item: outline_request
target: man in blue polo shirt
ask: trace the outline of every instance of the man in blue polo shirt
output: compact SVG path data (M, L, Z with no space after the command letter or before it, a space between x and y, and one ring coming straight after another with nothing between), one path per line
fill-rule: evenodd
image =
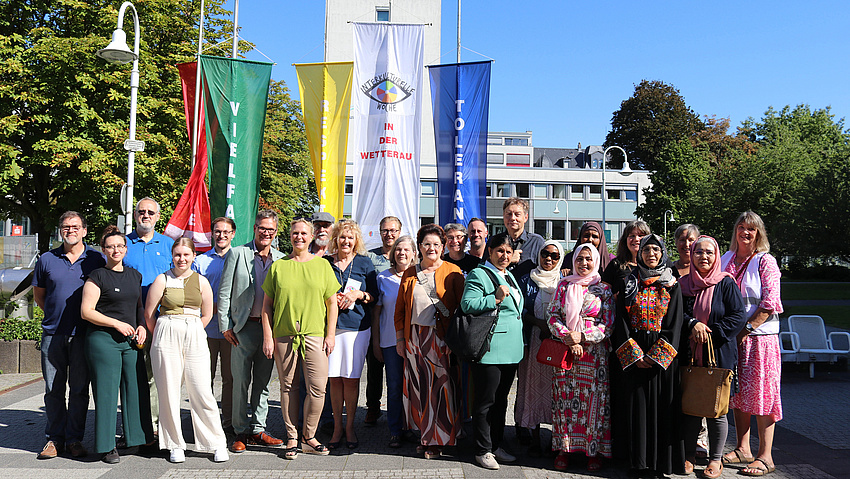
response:
M47 422L45 432L48 441L39 455L39 459L55 458L65 447L73 457L85 457L88 453L81 443L84 433L89 401L89 376L84 352L85 324L80 315L83 284L91 272L105 265L105 261L100 253L85 244L83 240L87 233L86 220L76 211L67 211L59 219L62 246L41 255L35 267L32 285L36 304L45 312L42 324L41 355L42 371L45 382L44 404ZM69 390L67 405L65 398L66 383Z
M220 357L221 366L222 386L221 398L222 426L227 433L232 432L232 399L233 379L231 369L231 344L225 338L219 328L218 315L216 311L219 296L218 292L224 264L230 250L236 227L234 220L226 217L218 217L212 221L212 231L214 247L205 253L196 257L192 268L207 278L211 286L214 298L213 317L205 328L207 335L207 342L210 350L211 378L215 379L217 362Z
M158 275L163 273L171 267L172 258L171 251L173 239L156 232L154 228L160 218L160 206L155 200L146 197L138 201L134 214L136 229L127 236L127 250L124 260L124 264L133 268L140 272L142 276L142 301L146 302L148 289ZM158 431L158 394L153 378L149 352L152 334L149 334L145 352L145 359L150 389L151 415L154 431Z

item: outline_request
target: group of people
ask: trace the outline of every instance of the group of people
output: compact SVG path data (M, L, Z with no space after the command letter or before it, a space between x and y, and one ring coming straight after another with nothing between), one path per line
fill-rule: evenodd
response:
M693 472L703 419L682 414L679 367L705 364L711 344L719 367L736 370L731 403L737 427L737 448L723 456L728 426L725 417L706 419L709 462L702 475L717 478L726 463L747 463L742 473L755 476L773 472L772 445L774 423L780 420L778 314L782 312L778 271L762 220L754 212L743 212L734 225L730 251L721 256L717 241L684 224L674 233L679 260L671 262L664 241L639 220L625 225L615 255L609 253L601 225L585 222L572 252L527 230L528 202L512 197L502 205L506 231L488 237L486 221L475 218L463 224L423 225L414 237L403 235L400 219L388 215L380 224L381 247L367 251L358 223L322 212L292 221L288 228L292 251L286 255L271 246L280 226L273 210L258 212L251 242L231 247L236 224L226 217L212 221L214 248L198 256L191 239L172 240L154 231L160 205L146 197L135 207L136 230L128 236L109 226L100 238L103 255L82 242L87 232L83 216L69 211L59 219L63 245L41 256L33 278L36 302L45 310L42 341L47 443L38 458L53 458L65 448L76 458L88 453L82 445L90 377L96 406L95 447L105 463L117 463L116 410L120 393L123 427L122 446L144 445L169 451L170 462L184 462L186 445L180 423L180 387L185 384L192 413L196 449L221 462L253 445L283 447L283 458L294 459L300 453L326 455L337 448L358 448L355 426L361 375L366 368L366 424L377 423L386 372L388 447L399 448L406 438L417 438L417 452L434 459L464 436L463 422L470 419L477 464L491 470L517 459L503 441L510 389L516 379L515 426L531 431L530 456L553 450L555 469L567 470L572 454L585 456L588 471L600 469L604 458L621 457L637 475L647 477ZM460 361L445 344L449 324L456 310L475 315L498 311L488 350L478 362ZM285 440L265 431L272 366L278 370ZM570 370L538 363L537 351L551 339L567 348L573 360ZM756 456L750 451L749 416L757 415L759 448ZM222 382L221 415L211 387L220 361ZM541 449L540 424L552 424L552 443ZM322 421L328 424L330 436L324 444L316 438Z

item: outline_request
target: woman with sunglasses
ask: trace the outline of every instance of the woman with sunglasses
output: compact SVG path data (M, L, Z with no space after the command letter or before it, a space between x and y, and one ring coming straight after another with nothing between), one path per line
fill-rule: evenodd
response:
M550 336L547 322L549 305L561 277L560 271L563 258L563 249L560 242L550 240L545 243L538 256L538 267L517 280L524 297L524 307L521 315L523 322L523 337L526 349L524 359L519 363L518 372L517 393L514 414L517 427L532 429L532 443L528 451L529 456L540 457L542 453L540 442L540 423L552 424L552 387L553 367L537 362L536 357L542 341Z

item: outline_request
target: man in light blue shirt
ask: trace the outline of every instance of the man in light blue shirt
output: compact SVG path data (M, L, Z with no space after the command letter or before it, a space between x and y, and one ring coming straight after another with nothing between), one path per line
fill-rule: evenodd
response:
M236 224L232 219L225 217L220 217L213 220L212 229L214 248L201 255L197 256L192 268L207 278L210 283L214 296L214 312L217 308L220 281L225 261L231 249L231 242L235 234ZM215 313L205 329L210 353L211 376L214 380L216 373L216 365L219 358L221 363L222 388L221 397L222 425L226 432L232 429L232 393L233 379L231 371L231 346L219 329L218 313Z

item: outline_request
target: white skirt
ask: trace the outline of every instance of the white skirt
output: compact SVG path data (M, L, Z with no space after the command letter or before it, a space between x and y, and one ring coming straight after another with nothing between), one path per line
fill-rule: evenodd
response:
M329 370L328 377L356 378L360 378L364 367L366 354L369 346L371 335L371 328L363 331L336 330L334 351L328 356Z

